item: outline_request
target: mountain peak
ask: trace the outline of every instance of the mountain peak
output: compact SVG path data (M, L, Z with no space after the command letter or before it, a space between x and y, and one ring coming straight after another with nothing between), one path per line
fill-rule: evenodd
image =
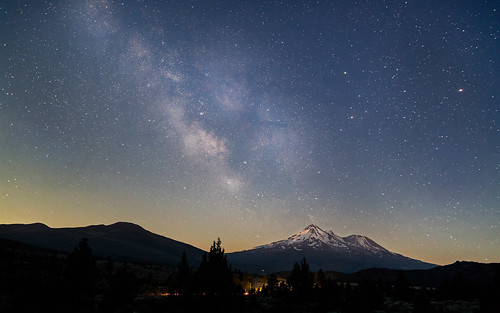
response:
M125 230L139 230L141 231L145 229L136 224L128 222L116 222L116 223L109 225L108 226L108 227L116 229Z
M278 249L282 250L293 249L297 251L307 250L311 249L316 250L354 251L358 253L365 253L377 255L384 254L394 254L381 246L371 239L365 236L359 235L351 235L346 237L342 237L337 235L331 231L326 231L314 224L310 224L301 231L295 234L290 236L286 239L257 247L257 248L272 249Z
M373 267L382 267L400 269L421 269L433 267L434 265L405 257L384 248L368 237L360 235L352 235L344 237L337 235L330 230L326 231L314 224L310 224L300 231L282 240L259 246L253 249L231 253L229 259L238 268L250 268L254 271L270 273L274 271L279 271L291 267L293 262L306 256L312 268L334 270L344 272L353 272L361 269Z
M261 246L256 248L263 248L268 249L268 248L291 249L298 251L311 248L319 250L333 248L346 247L346 243L338 236L331 231L325 231L316 225L311 224L299 232L291 236L284 240L279 241L266 245Z
M321 229L320 227L314 224L311 224L304 229Z
M354 247L359 248L370 251L374 253L388 253L393 254L393 253L384 248L375 242L371 239L365 236L361 235L352 235L342 238L350 245Z
M303 233L304 231L309 232L318 232L320 233L325 231L318 226L314 224L310 224L310 225L303 229Z
M311 224L305 228L300 232L295 235L302 234L306 234L317 235L321 236L323 233L327 233L325 231L318 226L313 224Z

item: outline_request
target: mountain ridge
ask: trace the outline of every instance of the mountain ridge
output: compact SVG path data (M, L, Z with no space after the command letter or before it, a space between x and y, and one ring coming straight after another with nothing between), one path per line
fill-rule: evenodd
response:
M279 246L283 249L290 247L299 246L304 243L313 248L322 250L326 248L341 249L365 249L374 252L378 252L396 254L378 244L367 236L355 234L343 237L336 235L332 230L326 231L314 224L311 224L299 232L290 236L286 239L259 246L244 251L256 249L271 249Z
M284 239L250 249L228 254L228 260L233 263L236 267L260 273L269 273L292 267L294 262L304 258L308 260L312 270L325 270L352 273L364 269L374 267L385 267L393 269L429 269L437 265L409 258L388 250L366 236L360 235L353 235L342 237L330 230L326 231L315 225L311 224L299 232Z
M187 254L188 260L191 264L198 264L205 251L188 244L150 232L139 225L127 222L118 222L108 225L101 224L78 227L52 228L42 223L22 224L0 224L0 237L18 241L41 247L67 252L71 252L83 237L88 238L89 244L94 254L100 257L109 258L118 260L145 263L156 263L177 266L184 250Z
M290 269L295 261L306 258L314 272L319 269L349 273L368 268L379 267L395 269L425 269L435 267L436 265L409 258L388 250L369 238L361 235L339 236L332 231L326 231L312 224L285 239L256 247L252 249L227 253L228 261L237 269L258 273L270 273ZM51 228L41 223L25 224L0 224L0 237L27 243L33 245L67 252L71 252L83 237L88 238L90 247L97 256L125 261L162 264L177 266L183 251L187 254L189 263L195 266L199 263L205 251L188 244L150 232L139 225L127 222L118 222L108 225L91 225L84 227Z

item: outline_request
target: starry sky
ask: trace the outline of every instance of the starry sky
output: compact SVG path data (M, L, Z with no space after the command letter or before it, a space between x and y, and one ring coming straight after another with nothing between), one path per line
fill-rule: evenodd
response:
M390 250L431 263L446 264L459 260L500 263L500 1L175 1L60 1L3 1L0 5L0 223L23 223L42 222L54 227L81 226L129 220L153 232L206 249L218 235L227 251L236 251L282 239L313 223L339 235L364 234Z

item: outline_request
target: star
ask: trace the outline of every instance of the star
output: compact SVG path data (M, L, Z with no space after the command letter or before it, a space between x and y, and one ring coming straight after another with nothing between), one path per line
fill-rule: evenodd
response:
M7 35L0 37L0 222L4 223L42 222L59 227L143 220L143 227L201 247L209 246L213 235L223 238L228 251L264 244L300 229L311 220L322 221L326 229L341 229L379 239L381 244L411 257L425 253L426 260L442 264L457 259L500 261L498 230L489 225L500 225L499 170L499 71L492 70L500 61L500 53L487 47L498 47L499 21L490 1L480 0L453 5L446 1L429 1L425 10L402 10L400 5L387 5L374 1L309 1L276 3L272 1L220 2L218 6L191 5L181 1L60 1L54 2L34 1L28 6L13 0L5 0L0 27ZM432 243L422 252L418 247L431 233ZM450 236L457 241L460 248L449 246ZM248 223L237 225L243 216Z

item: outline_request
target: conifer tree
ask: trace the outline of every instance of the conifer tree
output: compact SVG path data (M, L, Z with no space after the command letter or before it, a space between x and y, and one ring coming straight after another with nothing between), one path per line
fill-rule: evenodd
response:
M319 269L316 276L316 286L319 288L325 287L326 282L326 278L324 273L322 269Z
M278 289L279 283L279 282L275 274L271 274L268 276L268 280L266 285L264 289L263 288L263 292L269 295L275 295Z
M74 250L69 256L67 260L67 270L66 277L68 281L69 289L74 295L84 295L86 296L91 294L95 291L95 287L97 272L96 262L92 254L87 238L83 238Z
M213 295L229 294L234 290L234 286L232 276L232 271L227 261L227 258L224 253L225 251L222 247L220 237L218 240L213 242L207 257L205 253L203 257L199 270L199 278L201 290L202 292Z
M287 283L292 289L295 294L305 294L309 292L312 288L314 284L314 278L313 274L309 271L309 265L304 257L300 264L297 262L294 264L291 275L287 278Z
M183 251L181 259L177 269L177 273L176 277L175 284L176 291L183 295L189 295L193 293L193 280L191 271L187 260L187 256L185 251Z

